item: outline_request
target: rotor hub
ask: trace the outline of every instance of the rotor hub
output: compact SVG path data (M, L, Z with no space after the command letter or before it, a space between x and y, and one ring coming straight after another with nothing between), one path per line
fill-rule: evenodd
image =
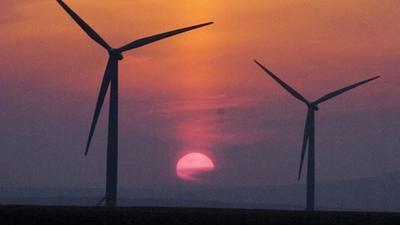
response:
M115 49L112 49L109 53L111 57L113 57L119 60L119 61L123 60L124 57L123 56L121 52Z
M307 106L314 111L319 111L319 109L318 105L310 104Z

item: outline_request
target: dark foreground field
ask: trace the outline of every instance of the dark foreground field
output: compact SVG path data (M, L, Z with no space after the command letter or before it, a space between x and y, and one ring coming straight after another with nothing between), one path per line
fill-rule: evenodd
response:
M212 225L225 224L250 224L254 225L259 224L269 224L273 225L286 224L290 225L315 224L334 224L363 225L396 224L400 225L400 214L392 213L323 212L305 213L307 212L293 211L257 210L237 209L212 209L190 208L118 208L114 209L106 208L82 207L61 207L15 206L0 206L0 224L9 225L35 224L36 225L89 225L93 224L108 225L142 224L150 225L155 224L159 225L198 224Z

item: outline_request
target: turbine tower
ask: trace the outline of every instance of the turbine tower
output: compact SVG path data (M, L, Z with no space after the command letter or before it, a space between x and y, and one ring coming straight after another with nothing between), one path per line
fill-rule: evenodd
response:
M279 84L285 89L293 96L308 106L308 110L305 125L303 140L301 154L300 165L298 175L298 180L300 180L302 168L307 146L308 146L307 169L307 201L306 210L310 211L314 211L315 195L315 113L319 110L318 105L326 101L344 93L352 89L369 82L379 78L379 76L374 77L351 85L327 94L321 97L315 101L310 101L308 100L295 90L279 78L273 73L259 62L255 60L255 63L263 70L268 74Z
M105 206L109 207L113 207L117 205L117 186L118 154L118 62L123 59L122 53L175 35L212 24L212 22L196 25L150 36L140 39L134 41L119 48L113 48L84 21L68 6L61 0L56 0L59 4L83 30L88 36L108 51L109 57L104 76L101 85L90 130L85 152L85 155L87 155L95 129L106 94L110 86L110 99L109 110L108 133L107 156L106 192L104 196L97 205L99 205L105 200Z

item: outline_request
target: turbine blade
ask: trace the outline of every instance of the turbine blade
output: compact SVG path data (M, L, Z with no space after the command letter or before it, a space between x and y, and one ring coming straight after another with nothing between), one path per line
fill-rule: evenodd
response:
M82 19L67 5L61 0L57 0L57 1L60 5L72 18L87 34L89 37L102 46L106 49L109 50L111 50L111 48L106 41L105 41Z
M91 126L87 143L85 151L85 155L87 155L96 126L104 101L111 80L111 76L112 76L111 72L115 63L111 58L110 58L107 64L107 65L103 79L101 84L97 102Z
M317 100L316 99L315 104L319 104L328 100L344 93L359 86L374 80L379 78L381 76L375 76L375 77L359 82L349 86L343 88L330 93L323 96Z
M285 89L293 96L306 104L309 104L309 101L299 93L283 81L279 78L273 73L268 69L256 60L254 60L256 64L268 74L278 83Z
M300 180L302 171L302 168L304 160L306 149L308 143L309 137L309 132L310 114L310 110L308 110L307 115L306 121L305 124L303 140L302 146L301 157L299 169L298 176L298 180Z
M212 22L207 22L209 23L205 23L196 25L167 32L158 34L140 39L139 39L128 44L118 49L118 51L122 52L126 51L143 46L172 36L185 32L195 29L212 24L214 23Z

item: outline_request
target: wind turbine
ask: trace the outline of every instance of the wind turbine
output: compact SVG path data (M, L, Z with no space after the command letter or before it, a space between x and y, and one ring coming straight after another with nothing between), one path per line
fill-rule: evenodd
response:
M117 202L117 192L118 148L118 62L123 59L122 53L175 35L212 24L212 22L205 23L192 26L150 36L140 39L134 41L119 48L113 48L84 21L68 6L61 0L56 0L59 4L85 32L92 39L108 51L109 57L104 76L101 84L93 119L91 126L85 152L85 155L87 155L103 103L109 87L110 87L110 99L109 110L108 133L107 156L106 192L104 196L97 205L99 205L105 200L105 206L112 207L116 206Z
M300 180L302 168L307 146L308 146L307 171L307 201L306 210L310 211L314 211L315 184L315 112L319 110L318 105L326 101L344 93L352 89L369 82L379 78L379 76L374 77L351 85L327 94L321 97L315 101L310 101L308 100L295 90L279 78L272 72L256 60L255 59L255 63L293 96L302 102L305 103L308 109L305 125L302 148L301 155L300 165L298 175L298 180Z

